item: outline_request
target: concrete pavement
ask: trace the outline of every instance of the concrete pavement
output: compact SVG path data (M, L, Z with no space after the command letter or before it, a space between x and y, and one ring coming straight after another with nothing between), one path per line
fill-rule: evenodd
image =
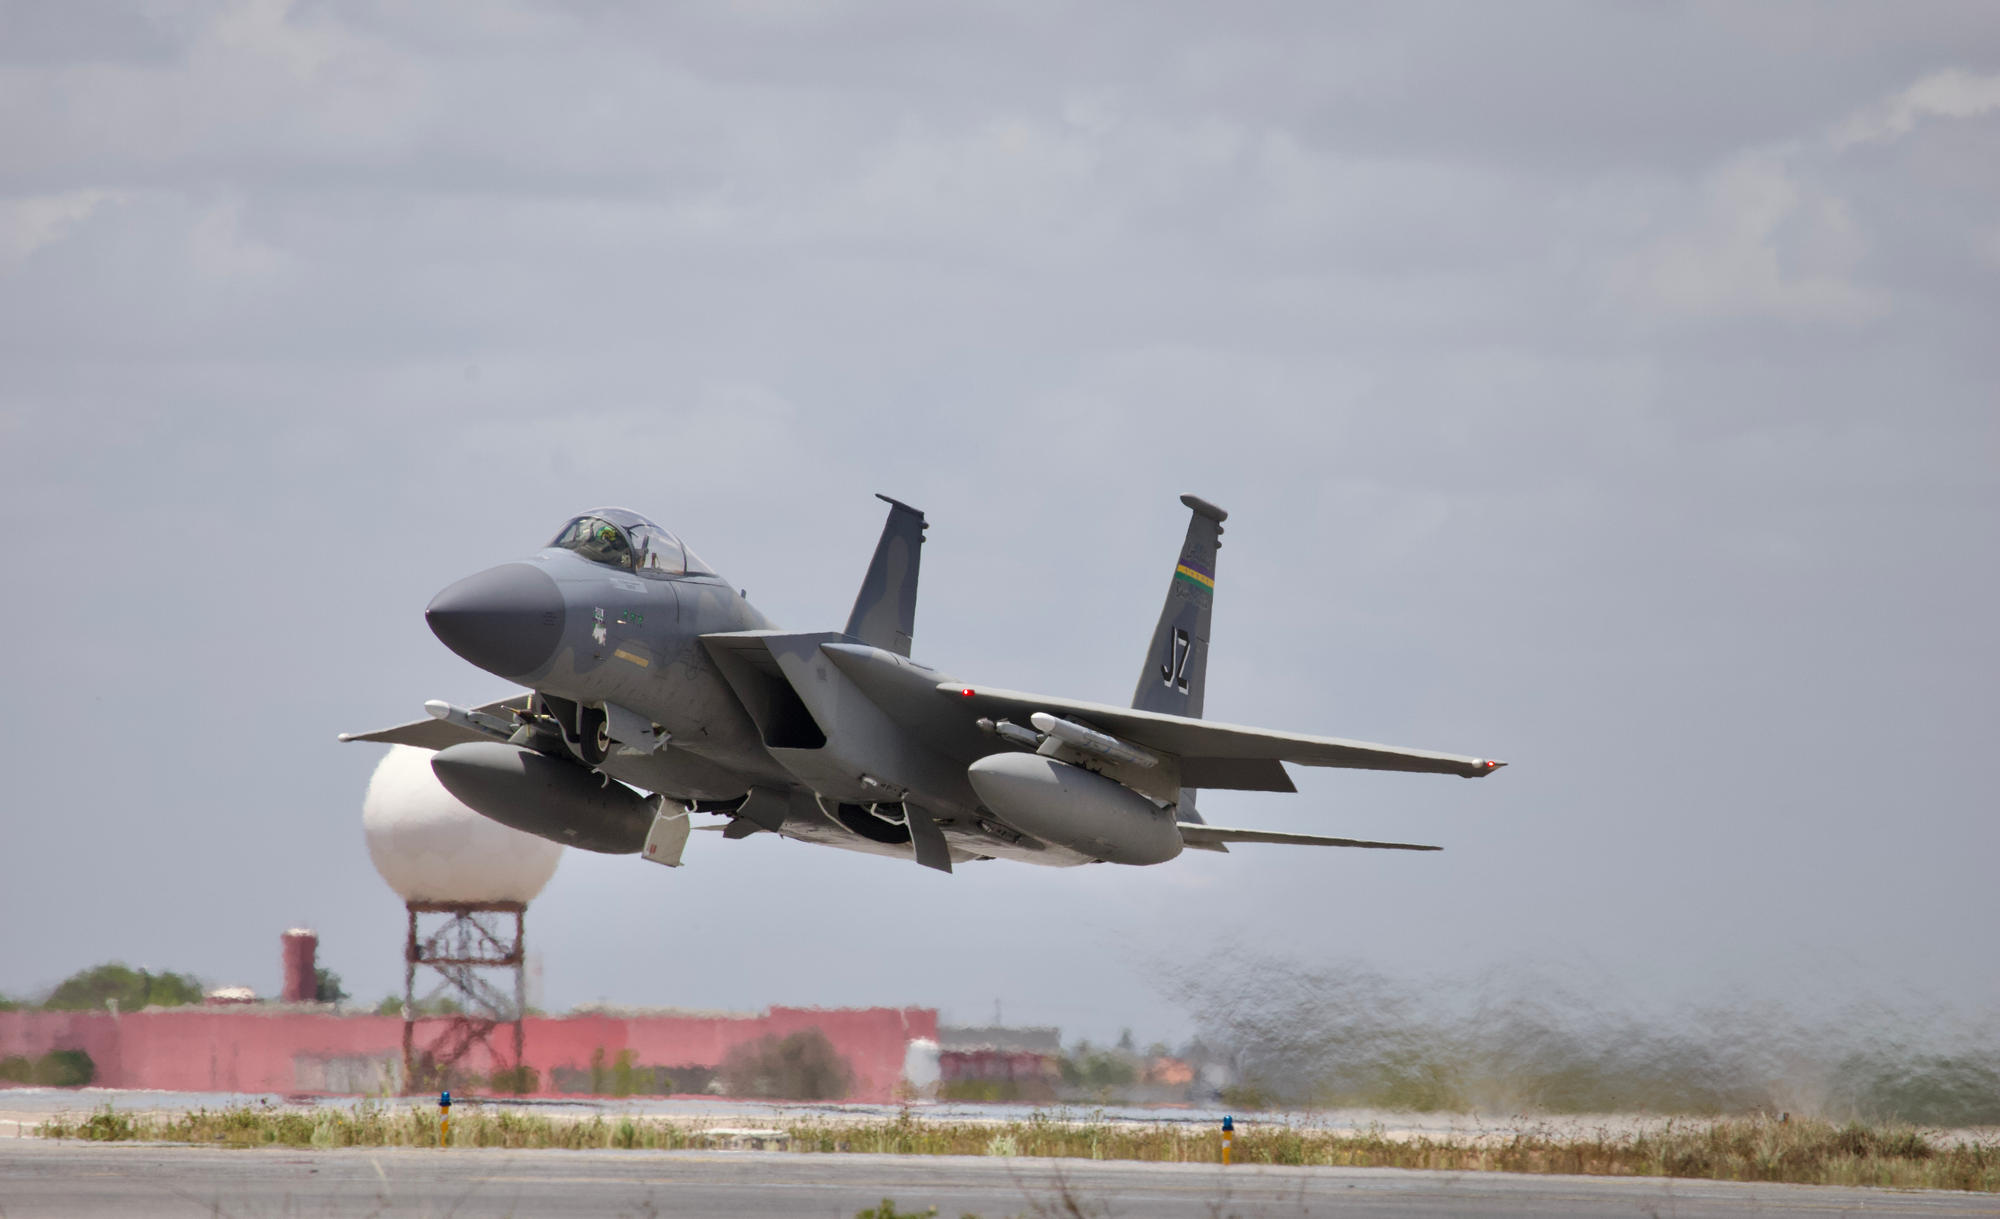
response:
M0 1217L7 1219L209 1216L453 1216L460 1219L587 1216L846 1217L889 1196L906 1212L935 1206L940 1216L1080 1215L1207 1219L1223 1216L1674 1216L1685 1219L1746 1215L1787 1217L2000 1215L2000 1196L1732 1183L1355 1169L1236 1167L974 1157L912 1157L743 1152L589 1152L458 1149L225 1150L152 1144L57 1143L33 1138L0 1140Z

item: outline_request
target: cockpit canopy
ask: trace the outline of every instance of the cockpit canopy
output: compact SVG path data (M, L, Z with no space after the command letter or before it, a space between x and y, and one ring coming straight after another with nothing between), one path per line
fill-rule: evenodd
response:
M644 576L662 578L693 574L713 574L708 567L673 535L644 517L622 508L598 508L572 519L549 545L570 550L591 561Z

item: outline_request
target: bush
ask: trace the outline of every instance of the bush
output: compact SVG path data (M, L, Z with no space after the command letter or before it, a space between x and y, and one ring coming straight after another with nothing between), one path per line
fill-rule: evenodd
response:
M940 1085L938 1095L941 1100L983 1103L1012 1103L1047 1104L1056 1101L1055 1089L1044 1079L966 1079L945 1082Z
M922 1211L899 1211L892 1199L884 1198L878 1206L866 1208L856 1212L855 1219L934 1219L939 1213L934 1205Z
M95 1076L94 1061L83 1050L64 1050L58 1049L36 1059L16 1055L0 1059L0 1082L50 1087L82 1087L91 1083Z
M416 1018L434 1018L462 1014L461 1004L448 997L433 996L416 1000ZM404 1000L402 996L391 994L379 1002L373 1010L375 1015L399 1018L403 1017ZM340 983L336 974L332 979L336 989Z
M593 1051L591 1067L557 1066L551 1070L551 1090L564 1094L645 1095L659 1096L709 1093L716 1078L715 1070L706 1066L692 1065L670 1067L637 1063L631 1051L621 1051L618 1066L607 1065L602 1046ZM630 1091L620 1094L621 1068L623 1083Z
M750 1098L812 1100L837 1100L845 1097L852 1083L849 1065L820 1029L808 1029L780 1038L769 1036L735 1047L726 1055L719 1072L727 1095Z
M108 1103L79 1125L76 1136L89 1141L123 1141L135 1139L138 1129L130 1117L117 1113Z
M534 1067L523 1064L512 1068L503 1068L492 1073L488 1082L489 1090L496 1094L527 1095L540 1091L539 1073Z
M95 1076L94 1062L86 1052L81 1050L55 1050L34 1060L21 1055L0 1059L0 1081L48 1087L83 1087L91 1083Z
M1088 1042L1081 1042L1074 1053L1063 1057L1059 1064L1064 1083L1069 1086L1099 1092L1131 1087L1138 1079L1138 1065L1130 1055L1116 1051L1093 1050Z
M81 1087L89 1085L95 1078L95 1064L86 1052L81 1050L54 1050L36 1063L35 1082L40 1085L54 1087Z
M202 1002L203 992L200 982L190 975L167 972L155 974L114 962L79 971L58 985L43 1005L47 1010L99 1010L114 999L122 1010L137 1011L149 1006L176 1006Z

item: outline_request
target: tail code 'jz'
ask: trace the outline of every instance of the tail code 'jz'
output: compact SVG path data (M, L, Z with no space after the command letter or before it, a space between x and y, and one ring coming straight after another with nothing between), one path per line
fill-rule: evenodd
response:
M1184 693L1189 691L1188 665L1192 650L1188 633L1184 628L1175 627L1172 633L1172 638L1160 671L1162 682Z
M1225 511L1189 494L1181 499L1192 514L1132 702L1133 709L1196 718L1203 714L1205 676L1217 556ZM1178 821L1198 823L1202 820L1195 807L1196 791L1183 787L1174 811Z
M1192 511L1185 538L1178 555L1132 705L1135 709L1197 718L1201 716L1214 587L1215 563L1226 512L1190 494L1181 500Z

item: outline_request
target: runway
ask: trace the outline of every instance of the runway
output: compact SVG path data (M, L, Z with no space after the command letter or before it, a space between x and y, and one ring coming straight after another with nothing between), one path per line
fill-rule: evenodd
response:
M0 1140L0 1215L7 1219L130 1217L380 1216L527 1217L691 1215L733 1219L806 1216L844 1219L888 1196L905 1212L935 1207L942 1218L1038 1215L1212 1219L1218 1216L1672 1216L1689 1219L1729 1216L1997 1215L2000 1201L1995 1196L1693 1181L1416 1172L1384 1169L1233 1168L1092 1161L735 1152L601 1152L393 1149L231 1151L162 1145L56 1143L29 1138Z

